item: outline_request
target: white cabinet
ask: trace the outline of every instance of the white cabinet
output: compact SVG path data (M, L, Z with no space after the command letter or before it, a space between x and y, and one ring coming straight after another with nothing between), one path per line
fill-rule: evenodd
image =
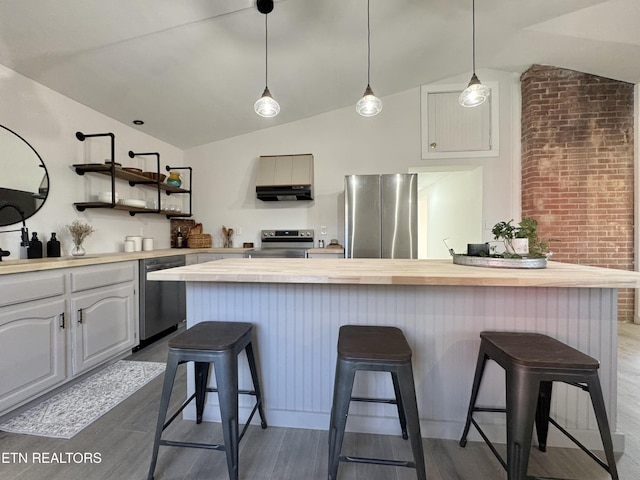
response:
M72 297L70 322L73 341L72 375L76 375L116 356L124 351L128 351L135 346L134 302L135 292L133 285L123 285L119 286L95 289L89 292Z
M80 373L133 348L137 338L136 329L137 323L134 309L137 280L137 262L123 262L119 263L73 269L69 274L71 295L70 304L70 318L72 341L72 376Z
M244 258L245 256L244 252L238 252L236 253L201 253L197 254L197 263L202 263L228 258Z
M37 301L0 309L0 413L19 403L27 401L45 391L49 390L62 383L66 378L66 342L65 303L64 299L54 299L47 301Z
M485 103L473 108L466 108L459 105L458 100L459 95L466 85L425 85L421 87L422 147L422 159L478 157L493 157L499 155L499 101L498 84L490 82L484 83L491 88L491 94Z
M0 275L0 377L0 415L63 384L79 374L128 352L136 345L138 324L136 294L138 282L138 261L132 261L31 273Z

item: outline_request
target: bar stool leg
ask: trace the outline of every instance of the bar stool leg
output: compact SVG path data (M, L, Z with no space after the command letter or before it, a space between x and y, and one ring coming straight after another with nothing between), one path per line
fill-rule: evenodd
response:
M260 416L261 420L261 428L266 430L267 426L266 419L263 408L262 392L261 391L259 377L253 349L252 342L250 342L245 348L246 353L249 367L255 392L256 392L256 400L258 407L258 412Z
M593 407L594 409L609 469L612 480L618 480L618 475L615 457L614 456L612 440L602 392L597 372L594 373L587 382Z
M515 368L508 371L506 375L506 398L507 420L507 474L508 480L526 480L535 413L537 403L539 382L533 376L522 370Z
M540 451L545 452L546 450L549 425L549 420L551 403L553 382L549 381L542 381L540 384L535 420L536 430L538 441L538 447Z
M239 445L238 410L238 367L237 356L232 352L226 352L215 360L214 364L218 393L222 426L229 477L230 480L238 480L238 456Z
M333 404L331 413L329 437L329 453L328 476L328 480L336 480L338 471L340 454L342 447L344 434L355 375L356 370L354 365L350 363L338 360L336 367L336 372L334 386Z
M160 405L158 414L155 434L151 461L148 474L148 480L153 480L153 477L157 461L161 437L163 430L172 390L179 361L179 355L169 351L166 369L164 375L164 379Z
M471 395L465 424L459 444L461 447L465 447L467 442L467 437L470 427L473 413L482 379L486 363L489 357L485 354L481 345L479 350L474 377Z
M402 396L398 382L398 374L394 372L391 372L396 401L398 413L401 429L403 439L408 439L407 428L407 424L404 406Z
M426 473L423 448L417 404L412 366L409 362L408 364L398 367L399 387L406 416L409 420L409 436L415 464L417 480L426 480Z
M194 362L195 383L196 397L195 395L196 407L196 424L201 424L202 420L205 403L206 391L209 375L210 364L207 362Z

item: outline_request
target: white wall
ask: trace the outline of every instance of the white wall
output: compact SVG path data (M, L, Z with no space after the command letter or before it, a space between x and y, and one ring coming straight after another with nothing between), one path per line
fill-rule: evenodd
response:
M314 228L318 239L321 226L327 225L326 239L337 238L344 244L343 180L346 174L395 173L417 171L419 167L442 165L470 165L483 167L483 241L491 240L490 229L495 222L519 217L520 207L520 129L520 111L518 78L514 74L496 71L477 71L482 81L499 81L500 95L500 157L465 159L422 160L420 138L420 87L383 98L383 111L377 117L362 118L354 111L358 95L354 91L354 105L324 114L190 149L185 152L185 163L194 167L194 212L206 232L214 234L214 244L221 244L220 229L223 224L243 233L234 237L234 246L241 246L242 242L259 243L259 231L264 228ZM315 161L315 192L313 202L262 202L255 198L255 180L257 159L261 155L294 154L313 153ZM460 83L464 89L469 75L441 80L443 84Z
M47 240L55 230L63 244L63 255L68 253L72 247L66 226L76 219L91 223L96 230L84 243L88 254L121 251L124 235L139 234L154 237L157 248L169 248L169 220L159 215L137 215L133 217L124 211L90 210L80 213L73 206L73 202L88 201L100 191L109 189L107 179L89 175L78 176L70 166L75 163L99 163L110 156L110 145L108 137L80 142L75 137L75 132L94 133L111 132L115 134L115 160L125 166L139 166L155 171L154 160L130 159L127 155L128 150L160 153L162 165L183 165L183 151L105 116L22 76L0 65L0 123L23 137L42 157L50 176L50 193L45 205L26 222L30 232L37 231L40 239ZM0 247L12 252L9 259L19 258L19 232L2 233L20 226L0 227ZM117 190L122 198L145 198L151 193L147 189L131 188L124 182L117 182Z

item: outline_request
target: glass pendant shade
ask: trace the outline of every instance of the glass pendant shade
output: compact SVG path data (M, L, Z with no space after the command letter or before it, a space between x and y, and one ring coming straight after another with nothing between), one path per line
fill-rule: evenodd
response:
M276 116L280 111L280 106L276 100L272 98L268 87L266 87L260 99L255 102L254 107L255 112L262 117L267 117L267 118Z
M362 116L367 117L371 117L377 115L382 109L382 103L380 99L374 95L373 91L368 84L367 87L362 98L357 102L356 107L356 111Z
M475 73L474 73L467 88L463 90L459 97L459 104L464 107L475 107L485 102L489 96L491 91L488 86L481 84Z

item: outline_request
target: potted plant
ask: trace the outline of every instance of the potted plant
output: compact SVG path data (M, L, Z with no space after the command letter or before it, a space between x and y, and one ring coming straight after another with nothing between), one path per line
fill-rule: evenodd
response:
M525 217L519 222L518 226L512 225L513 219L506 222L502 221L494 225L492 231L495 240L503 240L506 252L503 256L516 257L527 256L537 258L544 257L547 246L546 242L540 241L537 235L537 220Z

